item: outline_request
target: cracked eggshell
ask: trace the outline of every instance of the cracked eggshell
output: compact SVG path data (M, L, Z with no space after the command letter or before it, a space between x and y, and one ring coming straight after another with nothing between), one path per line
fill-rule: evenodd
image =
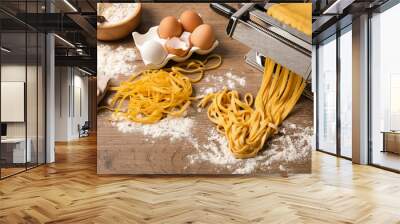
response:
M165 48L167 49L168 53L181 57L185 56L188 52L190 50L191 46L189 39L190 33L185 32L180 38L175 37L168 39L165 43Z

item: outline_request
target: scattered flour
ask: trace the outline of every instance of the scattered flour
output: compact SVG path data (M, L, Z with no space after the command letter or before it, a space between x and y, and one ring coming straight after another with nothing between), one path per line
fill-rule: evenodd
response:
M199 150L199 154L190 155L189 158L190 163L192 164L198 161L207 161L213 164L218 165L225 165L234 164L238 161L232 154L229 149L227 140L223 135L217 132L215 128L213 128L208 132L209 134L206 144L201 145L201 148L196 148Z
M271 166L279 164L279 168L282 172L287 170L286 166L288 162L293 162L307 160L311 154L311 144L312 128L299 128L294 124L284 122L281 128L281 135L273 137L265 148L260 154L253 158L245 159L236 159L229 150L228 143L223 135L217 132L214 128L209 131L208 143L203 145L198 149L198 153L190 155L188 157L190 164L206 162L213 164L232 168L234 174L248 174L253 172L258 167L261 169L270 169Z
M273 167L278 167L280 171L286 172L288 163L309 160L311 153L311 137L313 133L312 128L308 127L304 128L298 127L294 124L286 122L283 123L280 129L280 133L274 136L269 140L264 150L259 153L256 157L247 159L236 159L230 151L226 138L213 127L207 131L208 135L207 139L200 140L193 135L195 123L190 117L168 117L155 124L141 124L127 121L122 118L113 120L112 124L118 128L118 130L124 133L138 133L142 134L147 142L155 143L156 139L161 138L167 138L172 142L179 140L185 141L193 146L197 152L187 156L189 164L208 163L231 170L233 174L248 174L252 173L257 169L267 171Z
M234 80L236 82L241 86L245 86L246 82L246 81L244 77L241 77L234 75L230 72L229 72L225 74L227 75L226 76L231 80Z
M97 11L99 16L103 16L106 20L105 23L115 23L119 22L127 17L133 13L135 8L137 7L137 3L114 3L108 4L110 3L103 4L105 3L100 3L98 4L97 5Z
M219 91L226 87L229 89L234 89L238 86L244 87L246 84L246 80L244 77L240 77L236 75L232 74L232 72L228 72L223 75L207 75L204 79L204 81L207 85L207 87L201 87L199 90L199 94L200 96L207 95L207 94Z
M192 129L194 122L191 118L182 117L176 118L168 117L154 124L142 124L128 121L121 119L113 122L113 126L114 124L118 129L120 131L124 133L140 133L147 137L146 140L147 141L153 140L157 138L165 137L169 138L171 142L176 141L174 140L186 138L187 139L192 138ZM195 144L195 141L191 141L192 144Z
M98 41L97 48L97 69L99 76L105 76L109 78L112 78L119 75L126 75L124 76L131 75L135 72L136 66L134 63L136 59L136 52L134 46L114 46L107 44L103 44Z

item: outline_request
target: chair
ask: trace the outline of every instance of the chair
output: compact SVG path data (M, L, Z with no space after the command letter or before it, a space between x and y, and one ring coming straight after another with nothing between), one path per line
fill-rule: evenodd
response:
M84 137L90 136L89 135L90 125L89 121L85 121L85 122L80 128L80 125L78 125L79 138Z

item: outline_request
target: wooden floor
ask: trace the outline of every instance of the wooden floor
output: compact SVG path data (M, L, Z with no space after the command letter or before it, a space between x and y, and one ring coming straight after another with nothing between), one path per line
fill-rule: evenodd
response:
M393 169L398 170L400 170L400 155L398 154L393 153L389 152L382 152L379 150L374 150L373 157L373 163L379 165Z
M313 153L313 175L295 175L288 178L279 177L157 177L109 176L96 176L96 139L92 137L69 144L57 144L56 163L38 168L0 181L0 223L41 223L45 222L56 223L375 223L400 223L400 175L371 167L354 165L348 161L317 152Z
M5 168L1 168L1 176L2 178L13 175L14 174L25 171L27 169L24 167L18 167L16 168L12 167L9 167Z

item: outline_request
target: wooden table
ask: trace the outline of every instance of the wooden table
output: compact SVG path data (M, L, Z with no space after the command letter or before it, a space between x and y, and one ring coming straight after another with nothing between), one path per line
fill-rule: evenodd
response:
M11 164L21 164L25 165L26 162L31 162L32 150L31 151L32 145L32 141L30 138L24 139L26 138L3 138L5 139L1 139L2 151L2 158L0 158L0 159L4 159L4 163Z
M384 131L380 132L383 134L383 148L382 152L389 152L393 153L400 154L400 131Z
M98 136L97 143L98 156L97 170L99 174L212 174L231 174L243 167L239 165L226 166L218 165L205 161L201 161L192 164L188 162L188 156L199 152L185 140L180 140L172 143L167 139L161 139L154 142L146 141L146 137L140 134L126 134L119 131L109 121L111 112L103 112L98 113ZM168 15L179 16L184 10L192 9L200 13L205 23L211 24L216 32L216 38L221 42L213 53L220 54L224 60L222 66L217 70L209 71L205 76L223 74L230 71L235 74L246 77L246 85L242 88L237 88L241 93L250 92L255 95L261 82L262 73L245 63L244 57L250 49L238 42L229 38L225 32L228 20L212 11L207 4L198 3L194 4L152 4L143 4L142 22L137 31L144 33L151 27L158 24L161 19ZM306 173L311 171L311 143L303 147L310 152L298 160L291 161L283 160L268 165L262 165L267 161L257 161L257 166L250 173L254 175L276 173ZM291 116L287 119L288 123L295 124L297 131L312 128L313 110L313 102L303 97L296 106ZM194 102L187 115L195 121L195 126L192 131L201 141L206 141L207 132L215 126L208 119L205 111L197 112ZM205 86L204 81L194 85L195 92L200 88ZM133 40L129 38L121 43L111 43L114 44L133 44ZM119 77L111 83L116 85L127 77ZM137 60L138 71L144 68L142 60ZM282 145L280 150L284 151L286 146ZM273 137L271 141L277 138L283 135ZM294 133L288 133L289 137ZM269 150L267 145L265 150Z

